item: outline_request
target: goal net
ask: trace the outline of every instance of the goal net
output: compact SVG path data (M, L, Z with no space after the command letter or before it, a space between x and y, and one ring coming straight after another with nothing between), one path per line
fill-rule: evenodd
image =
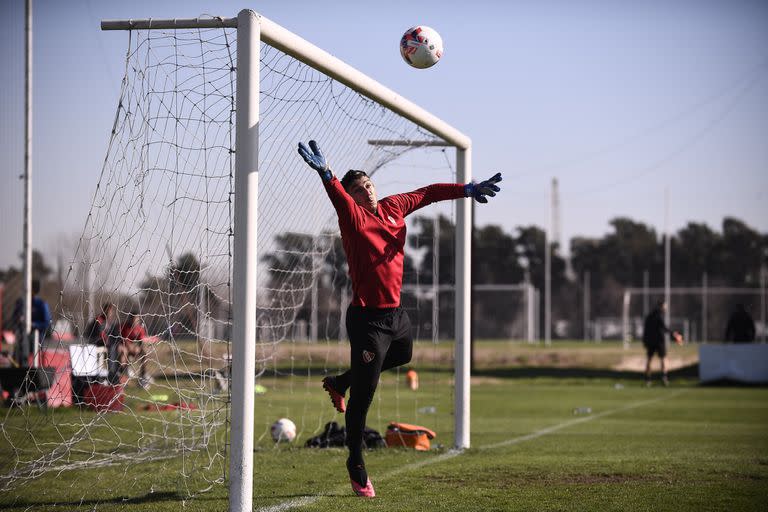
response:
M0 486L17 503L110 508L114 496L139 496L162 491L186 499L226 485L231 445L233 335L234 295L234 213L241 196L235 186L237 37L235 28L129 30L121 91L104 163L54 317L66 319L74 328L75 338L53 335L30 362L41 370L28 373L23 384L5 393L9 406L0 424L3 441ZM336 414L320 384L322 377L345 370L349 357L343 318L352 293L335 214L318 177L296 154L297 142L316 139L339 177L348 169L364 169L372 175L380 197L437 182L456 181L452 150L440 146L444 141L409 120L325 74L263 42L260 47L259 144L257 299L255 353L255 458L296 450L333 420L343 425L343 416ZM383 434L389 420L422 424L439 432L438 443L450 446L453 434L453 340L438 339L417 329L413 365L421 377L418 391L406 386L405 369L384 373L367 424ZM269 426L283 416L296 422L298 436L290 447L272 441ZM423 319L432 302L412 293L403 303L414 317ZM409 282L418 282L427 265L416 257L406 261ZM429 213L454 221L454 206L444 202ZM371 140L390 140L399 144L370 144ZM50 386L42 393L41 378Z

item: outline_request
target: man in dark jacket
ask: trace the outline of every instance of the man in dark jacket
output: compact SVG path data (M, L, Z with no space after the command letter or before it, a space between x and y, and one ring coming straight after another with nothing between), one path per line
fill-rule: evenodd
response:
M754 321L749 313L743 304L737 304L736 308L730 317L727 324L725 336L725 340L740 343L749 343L754 341L756 332Z
M651 364L653 355L657 353L661 364L662 382L666 387L669 383L666 368L666 360L667 348L665 334L670 333L677 344L682 344L683 338L678 332L671 331L666 325L664 321L664 313L666 312L667 306L664 301L660 301L655 308L645 319L643 331L643 343L646 349L647 359L645 373L646 386L651 386Z

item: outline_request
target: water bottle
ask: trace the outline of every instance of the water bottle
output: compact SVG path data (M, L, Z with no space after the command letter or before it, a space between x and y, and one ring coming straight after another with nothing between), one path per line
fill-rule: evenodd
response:
M591 414L592 411L590 407L578 407L573 409L573 414L576 415L582 415Z
M428 406L420 408L418 410L419 413L433 414L436 413L436 407L434 406Z

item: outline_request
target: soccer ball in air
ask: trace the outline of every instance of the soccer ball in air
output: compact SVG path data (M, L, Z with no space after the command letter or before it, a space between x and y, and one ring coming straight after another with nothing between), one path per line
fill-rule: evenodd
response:
M407 30L400 40L400 53L404 60L410 65L416 68L422 69L430 67L437 63L440 59L443 53L443 44L440 35L433 29L427 26L416 26Z
M282 418L272 424L271 429L271 436L275 442L292 442L296 436L296 425L290 419Z

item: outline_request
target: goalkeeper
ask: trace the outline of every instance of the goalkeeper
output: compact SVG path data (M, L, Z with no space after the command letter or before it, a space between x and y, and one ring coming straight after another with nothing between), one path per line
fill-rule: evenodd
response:
M496 184L502 180L500 172L482 183L456 184L434 184L409 192L378 199L374 185L364 171L349 170L340 181L336 178L315 141L309 141L309 147L299 142L298 151L307 164L319 173L327 193L337 213L341 236L353 289L353 297L346 315L346 324L351 346L351 369L343 374L323 379L323 386L330 395L336 410L345 413L348 450L347 467L353 489L358 496L374 497L375 493L364 466L362 436L368 410L371 403L382 371L409 363L412 352L411 324L407 314L400 306L406 233L405 216L433 202L470 197L484 204L500 190ZM345 405L344 394L350 390L349 407Z

